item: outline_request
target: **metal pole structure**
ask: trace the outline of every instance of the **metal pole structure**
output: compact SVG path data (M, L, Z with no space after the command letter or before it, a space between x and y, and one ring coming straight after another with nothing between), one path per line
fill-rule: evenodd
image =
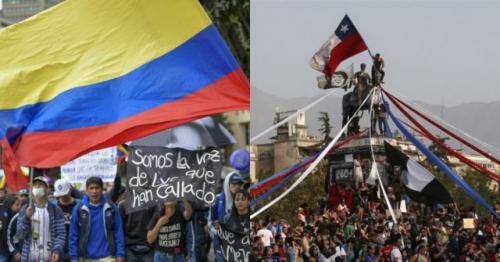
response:
M33 199L32 195L33 179L34 171L32 167L29 167L29 175L30 179L29 190L29 207L32 206Z

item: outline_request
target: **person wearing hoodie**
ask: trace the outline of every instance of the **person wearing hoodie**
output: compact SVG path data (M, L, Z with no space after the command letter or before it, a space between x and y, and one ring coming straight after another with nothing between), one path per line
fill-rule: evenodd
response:
M33 179L32 190L32 194L34 199L33 203L23 206L19 213L17 220L17 227L16 238L22 242L22 248L21 261L46 261L57 262L65 244L64 216L62 210L56 205L48 201L49 182L44 176L38 176Z
M10 250L8 246L8 236L10 232L8 230L8 226L10 222L14 216L20 209L20 201L15 194L9 194L4 197L3 204L0 205L0 262L5 262L10 261L11 253L10 255Z
M97 177L89 177L86 182L86 193L80 203L73 209L70 226L69 241L69 252L71 261L100 262L125 261L125 252L124 235L120 213L116 205L114 204L103 195L103 182L101 178Z
M233 206L233 202L234 194L242 188L243 182L241 177L238 173L234 172L224 178L223 192L217 195L217 201L215 205L210 208L208 225L209 225L210 234L213 244L214 251L215 255L215 261L219 262L223 261L223 256L222 251L220 247L220 243L219 239L217 235L217 231L220 222L224 220L227 215L230 214Z

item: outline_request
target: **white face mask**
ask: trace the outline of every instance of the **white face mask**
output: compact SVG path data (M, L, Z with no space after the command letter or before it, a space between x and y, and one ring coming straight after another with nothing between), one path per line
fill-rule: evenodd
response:
M34 197L36 198L43 197L45 195L45 191L44 188L33 188L32 191Z

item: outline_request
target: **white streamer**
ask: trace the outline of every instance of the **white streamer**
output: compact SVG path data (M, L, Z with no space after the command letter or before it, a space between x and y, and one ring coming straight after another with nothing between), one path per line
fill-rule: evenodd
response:
M337 142L345 131L354 117L356 117L358 113L371 96L374 90L373 88L370 92L354 113L340 131L335 137L321 153L315 160L314 162L309 165L309 166L304 172L287 190L257 211L252 213L250 217L252 219L260 214L279 201L289 193L303 181L316 167L319 163L326 155Z
M397 225L397 220L395 214L388 197L378 171L377 164L375 160L375 157L373 149L372 138L372 121L371 116L372 118L373 105L373 101L375 97L375 95L373 95L371 101L369 113L370 117L370 122L368 132L369 133L370 149L372 160L372 170L374 166L375 168L375 173L377 177L379 182L379 186L382 190L383 195L389 210L391 216L395 225ZM380 92L379 88L375 87L374 89L374 93L376 92Z
M329 93L321 97L315 101L299 110L296 112L285 118L285 119L263 131L250 139L250 143L253 143L260 138L269 132L273 130L286 123L298 115L301 111L305 112L306 111L323 100L327 97L331 95L335 92L335 89Z

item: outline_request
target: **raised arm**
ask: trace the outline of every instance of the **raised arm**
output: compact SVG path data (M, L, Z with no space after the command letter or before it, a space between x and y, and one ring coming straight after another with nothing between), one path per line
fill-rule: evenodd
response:
M184 210L183 215L185 220L190 220L192 215L192 209L191 205L188 200L184 198L183 201L184 206Z

